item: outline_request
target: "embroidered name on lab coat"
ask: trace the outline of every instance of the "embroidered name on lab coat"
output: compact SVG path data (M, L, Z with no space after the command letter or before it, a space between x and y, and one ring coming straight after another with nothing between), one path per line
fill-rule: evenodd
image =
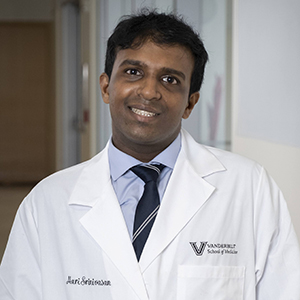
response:
M73 278L70 276L68 276L68 278L66 282L67 286L69 284L73 285L86 286L111 286L111 281L109 280L105 280L101 279L99 280L92 278L87 278L84 276L83 276L80 278Z

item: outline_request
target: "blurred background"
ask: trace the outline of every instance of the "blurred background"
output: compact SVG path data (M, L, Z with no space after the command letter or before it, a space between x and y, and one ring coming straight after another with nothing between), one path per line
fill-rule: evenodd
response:
M299 174L300 164L300 60L299 56L300 50L300 0L275 1L271 0L239 1L235 0L49 0L0 0L0 258L4 250L16 210L23 198L38 181L55 171L89 159L104 147L111 133L111 127L108 107L102 101L97 79L104 69L106 41L121 16L138 10L143 7L155 8L159 11L178 12L200 33L210 57L199 102L190 118L182 123L198 142L241 154L257 161L267 169L284 193L299 239L300 235L300 178Z

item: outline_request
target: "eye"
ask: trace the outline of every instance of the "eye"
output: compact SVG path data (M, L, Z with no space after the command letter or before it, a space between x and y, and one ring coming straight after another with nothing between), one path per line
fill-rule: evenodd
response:
M162 77L162 81L166 83L172 84L174 85L179 84L179 82L175 77L168 75Z
M141 74L141 72L139 70L135 69L129 69L125 70L125 73L129 75L136 76L140 76Z

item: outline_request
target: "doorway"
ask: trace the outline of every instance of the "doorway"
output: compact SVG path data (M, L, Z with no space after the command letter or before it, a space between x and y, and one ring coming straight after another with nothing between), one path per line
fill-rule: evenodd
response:
M55 111L54 88L54 65L52 25L46 22L1 22L0 27L0 39L1 43L0 52L0 184L18 184L35 183L51 173L55 170Z

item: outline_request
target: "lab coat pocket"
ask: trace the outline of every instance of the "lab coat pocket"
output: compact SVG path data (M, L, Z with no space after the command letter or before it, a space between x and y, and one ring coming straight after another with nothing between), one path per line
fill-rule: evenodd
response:
M178 287L177 300L194 300L198 299L213 300L243 300L244 278L245 268L242 266L187 266L183 265L179 266L178 275Z

